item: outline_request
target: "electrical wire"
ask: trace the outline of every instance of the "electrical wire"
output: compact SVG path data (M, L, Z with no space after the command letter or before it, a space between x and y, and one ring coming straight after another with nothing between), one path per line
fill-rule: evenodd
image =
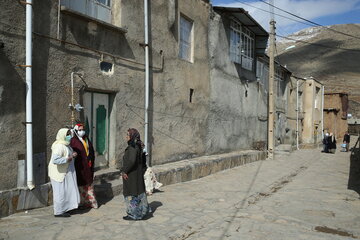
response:
M347 36L355 38L360 39L360 37L349 34L339 31L332 29L331 28L317 23L312 21L299 16L290 12L285 10L278 7L273 4L267 2L263 0L258 0L276 9L277 9L290 15L300 19L304 21L308 22L316 26L322 27L334 32Z
M292 16L296 17L303 20L303 21L298 20L279 14L270 12L270 11L257 7L245 2L238 0L234 0L234 2L237 2L251 7L268 13L271 13L277 16L296 22L313 27L318 26L316 27L321 27L333 32L347 36L355 38L360 39L360 37L355 36L350 34L345 33L320 24L314 22L296 15L285 10L279 8L273 5L262 0L258 0L269 5Z
M270 12L270 11L257 7L245 2L239 0L235 0L233 1L238 2L251 7L265 12L275 14L273 15L279 16L283 18L285 18L296 22L301 23L305 25L311 26L313 27L314 25L306 23L307 22L300 21L283 15Z

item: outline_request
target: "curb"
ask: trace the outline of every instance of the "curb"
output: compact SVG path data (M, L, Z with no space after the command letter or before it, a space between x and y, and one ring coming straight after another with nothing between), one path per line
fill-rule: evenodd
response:
M266 152L264 151L247 150L216 155L206 156L190 159L155 166L151 167L156 174L157 180L164 185L168 185L198 179L215 173L221 171L253 162L266 159ZM52 204L52 190L50 182L36 187L36 188L31 191L27 188L19 189L15 189L4 191L0 191L0 218L10 215L14 213L30 209L44 207L48 206ZM111 198L122 193L122 180L113 178L114 173L110 171L111 181L102 180L100 184L94 184L94 188L98 198Z

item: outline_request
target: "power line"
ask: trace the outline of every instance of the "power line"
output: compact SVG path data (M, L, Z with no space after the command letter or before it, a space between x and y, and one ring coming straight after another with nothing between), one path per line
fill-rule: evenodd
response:
M282 17L296 22L313 27L314 25L306 23L307 22L300 21L286 16L279 14L274 13L274 15ZM271 13L270 11L254 6L245 2L239 0L235 0L235 2L238 2L251 7L265 12L270 13Z
M290 12L285 10L278 7L273 4L267 2L263 0L258 0L260 1L279 10L284 12L290 15L300 19L304 21L308 22L316 26L322 27L334 32L345 35L351 37L355 38L360 39L360 37L349 34L339 31L329 28L331 27L324 26L315 22L312 21L299 16Z

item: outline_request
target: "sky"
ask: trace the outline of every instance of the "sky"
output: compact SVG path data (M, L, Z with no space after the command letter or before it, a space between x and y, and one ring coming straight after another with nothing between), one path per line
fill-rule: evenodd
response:
M273 0L273 4L277 7L318 24L326 26L338 24L359 23L360 25L360 0ZM264 12L266 11L270 11L270 6L258 0L212 0L213 7L214 6L235 7L242 8L249 12L250 15L267 30L269 30L270 13ZM278 14L301 21L302 20L276 9L274 9L276 25L276 33L285 36L312 26L310 26L275 15ZM264 11L257 9L248 5L251 5L264 10Z

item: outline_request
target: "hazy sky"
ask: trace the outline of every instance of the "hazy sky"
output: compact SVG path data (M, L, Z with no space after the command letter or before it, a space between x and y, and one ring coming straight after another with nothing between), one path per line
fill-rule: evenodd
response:
M360 23L360 0L273 0L275 6L297 15L301 17L322 25L329 25L351 23ZM254 17L267 31L269 28L270 13L265 12L255 8L243 4L242 2L268 11L270 10L270 6L257 0L212 0L213 6L238 7L247 10L252 17ZM277 26L276 32L281 35L287 35L305 28L311 27L276 15L274 15ZM278 10L274 9L275 14L279 14L302 21L292 16Z

